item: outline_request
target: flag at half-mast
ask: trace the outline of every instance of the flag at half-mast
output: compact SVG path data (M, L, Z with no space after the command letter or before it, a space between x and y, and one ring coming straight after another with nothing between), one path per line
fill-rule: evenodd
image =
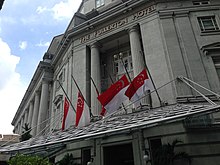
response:
M70 127L74 125L74 111L70 105L70 104L66 97L65 96L64 105L64 113L62 123L62 130L68 129Z
M104 107L107 111L108 115L109 114L117 110L119 107L127 98L125 95L125 92L129 84L129 82L126 76L124 74L118 81L113 84L104 92L97 97L100 102Z
M89 124L90 122L90 115L89 108L87 104L85 104L85 102L84 98L80 92L78 92L77 108L76 109L76 117L75 126L78 127L83 127Z
M130 101L134 102L134 106L137 107L139 104L140 106L140 98L144 95L147 90L151 90L153 89L151 80L149 79L147 74L146 69L145 69L141 71L133 80L127 89L125 93L125 94L129 99Z
M94 87L96 91L98 97L100 95L99 91L94 81L90 75L90 78ZM101 114L100 112L101 117L102 116L105 116L106 112L106 110L102 104Z

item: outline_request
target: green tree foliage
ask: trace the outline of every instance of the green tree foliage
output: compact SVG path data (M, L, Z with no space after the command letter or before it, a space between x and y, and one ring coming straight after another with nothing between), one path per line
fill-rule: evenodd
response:
M30 129L27 123L25 123L24 127L21 127L25 130L21 132L23 133L22 134L20 139L21 141L25 141L31 138L33 136L30 134L31 130L31 126Z
M8 162L9 165L52 165L50 164L48 159L44 159L40 157L36 156L29 156L27 155L17 154L15 157L11 158Z
M175 146L176 147L178 143L182 143L182 141L176 139L176 140L173 141L172 144L168 143L163 145L156 151L154 160L154 164L157 165L174 165L174 161L176 160L180 160L182 159L187 160L190 164L191 162L191 160L188 154L184 152L177 152L176 154L175 150Z

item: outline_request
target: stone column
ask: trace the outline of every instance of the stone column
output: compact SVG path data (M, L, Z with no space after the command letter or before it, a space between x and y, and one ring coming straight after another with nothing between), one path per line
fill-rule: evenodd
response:
M29 112L28 111L30 110L26 109L24 115L24 126L26 122L27 124L28 122L28 114Z
M21 130L21 121L18 122L18 127L17 134L20 134Z
M129 36L130 40L131 52L133 67L134 77L138 75L145 67L144 60L144 58L141 52L142 51L139 30L138 25L134 26L130 29L129 30ZM141 100L141 104L144 105L149 105L150 103L150 95L148 95Z
M100 63L100 54L98 44L99 43L95 43L91 45L91 76L99 91L101 91L101 80ZM99 114L101 111L101 105L98 100L97 97L97 93L95 88L93 84L91 82L91 107L93 115L99 115Z
M40 105L39 109L38 122L39 126L37 128L37 134L41 132L44 129L45 129L46 125L47 122L45 121L47 118L47 112L49 107L48 105L49 89L49 84L47 80L42 80L42 88L41 92ZM44 132L44 131L42 132L43 134Z
M14 128L14 133L17 134L18 134L19 130L18 131L19 127L18 129L18 124L16 124Z
M32 120L31 126L32 124L32 129L31 133L34 137L36 135L38 122L39 107L40 96L40 92L38 90L35 94L34 103L34 108Z
M25 130L23 130L24 124L24 116L22 114L21 119L21 123L20 134L23 134L21 133Z
M140 73L144 68L145 67L144 63L144 59L142 54L139 52L142 51L141 46L141 42L139 32L138 26L135 26L130 29L129 30L129 34L131 50L132 60L134 73L134 77Z
M32 125L33 109L33 105L34 107L33 101L30 101L29 106L29 111L28 118L28 122L26 122L30 125L28 126L31 127L31 130L33 126Z

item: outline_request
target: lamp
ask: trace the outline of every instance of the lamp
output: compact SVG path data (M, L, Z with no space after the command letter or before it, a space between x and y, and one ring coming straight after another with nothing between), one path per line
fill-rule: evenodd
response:
M116 59L117 61L118 56L116 54L113 56L115 61Z
M88 161L90 162L87 162L87 165L92 165L92 162Z
M149 155L145 154L143 157L144 161L148 162L149 160Z
M119 54L116 54L113 56L116 61L118 58L121 59L123 58L123 53L120 52Z
M119 58L122 59L123 55L124 54L120 52L119 54Z
M92 156L89 162L87 162L87 165L92 165L93 160Z
M146 163L150 161L150 158L149 153L146 149L145 151L145 155L144 153L143 158Z

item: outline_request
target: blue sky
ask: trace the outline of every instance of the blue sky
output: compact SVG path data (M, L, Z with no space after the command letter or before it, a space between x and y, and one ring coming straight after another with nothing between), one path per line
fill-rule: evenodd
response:
M46 52L51 41L54 36L61 34L65 31L69 22L81 3L81 0L49 0L45 1L41 0L40 1L22 0L5 0L2 10L0 12L0 88L0 134L11 134L13 129L11 122L14 116L32 77L37 66L44 54Z

